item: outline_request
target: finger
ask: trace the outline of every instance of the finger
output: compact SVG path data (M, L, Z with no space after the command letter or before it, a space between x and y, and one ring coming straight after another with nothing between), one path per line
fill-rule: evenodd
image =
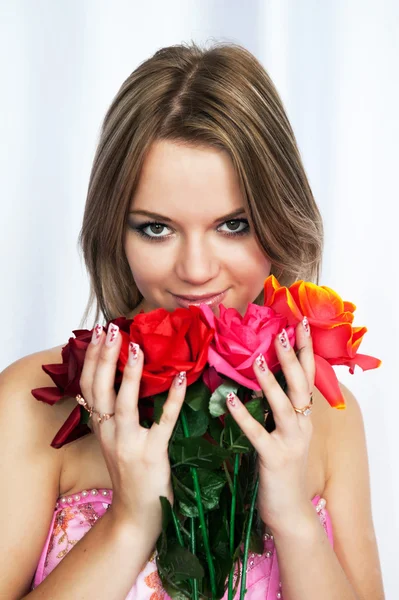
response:
M132 426L139 427L139 415L138 406L139 392L144 360L144 356L140 348L139 344L130 341L128 349L128 359L123 372L123 376L120 388L115 401L115 420L117 428L127 428L131 434Z
M247 437L258 453L260 455L268 453L268 446L271 442L271 434L267 432L265 428L255 419L254 419L245 406L233 392L228 392L226 399L226 404L230 413L233 417L242 431Z
M118 326L112 323L108 327L107 335L100 351L92 385L93 407L98 413L113 413L114 411L116 394L114 388L116 367L122 341Z
M313 391L315 376L315 363L312 338L310 326L307 318L304 317L303 321L296 326L296 337L297 357L305 373L308 383L308 388L309 394Z
M284 433L288 433L298 426L295 412L290 398L286 395L273 373L268 367L263 354L259 354L253 365L254 372L261 388L264 393L273 413L273 417L277 428Z
M277 355L287 383L287 396L294 407L301 408L308 404L310 400L310 396L309 383L305 372L295 353L294 349L291 345L287 331L284 329L276 337L274 341Z
M92 338L86 350L85 356L79 383L82 394L89 406L93 406L92 385L97 367L98 361L105 338L105 335L103 331L103 327L98 323L93 329Z
M166 449L181 411L182 406L184 402L187 384L186 372L182 371L175 376L169 391L167 399L163 406L163 411L159 423L154 422L150 431L150 435L155 437L160 446Z

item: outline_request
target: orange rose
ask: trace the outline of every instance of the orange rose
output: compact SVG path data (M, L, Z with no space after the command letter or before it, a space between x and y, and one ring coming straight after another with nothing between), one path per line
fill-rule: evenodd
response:
M330 405L338 409L345 409L345 401L339 386L336 375L331 365L347 365L352 375L357 364L363 371L379 367L382 362L378 359L370 356L357 353L359 347L364 335L367 331L367 327L352 327L356 307L353 303L344 301L334 290L325 286L319 286L311 282L297 281L288 288L280 286L276 278L272 275L266 279L264 286L264 304L287 318L289 324L295 326L306 315L309 321L311 328L316 367L315 385L326 398Z

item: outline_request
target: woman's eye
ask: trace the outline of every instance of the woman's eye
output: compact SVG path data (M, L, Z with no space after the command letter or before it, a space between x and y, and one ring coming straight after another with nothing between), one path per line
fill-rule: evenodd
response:
M245 219L235 219L233 220L229 220L222 224L222 226L227 225L232 228L226 233L236 235L247 232L249 228L248 225L248 221ZM244 226L241 230L237 228L241 225L245 225Z
M168 228L166 226L160 223L151 223L149 224L144 224L139 228L141 232L142 232L149 237L166 237L164 236L158 235L166 228ZM143 230L148 229L149 229L149 233L148 233Z
M169 229L167 226L161 223L153 222L148 222L137 226L131 225L129 226L147 240L152 241L163 240L168 238L170 234L161 235L165 229ZM226 226L228 227L227 231L221 230L221 233L230 237L243 235L249 232L249 227L247 219L235 219L227 221L220 226L219 225L218 231L221 227Z

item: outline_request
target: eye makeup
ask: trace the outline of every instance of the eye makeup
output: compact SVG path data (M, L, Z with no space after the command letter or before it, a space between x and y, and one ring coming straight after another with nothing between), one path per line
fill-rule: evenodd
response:
M150 235L144 231L146 229L151 226L157 226L161 228L165 228L170 229L168 226L160 222L153 221L149 221L142 223L139 225L134 225L128 221L128 227L133 231L145 239L152 242L154 241L156 242L165 240L170 238L170 235L164 236L166 235ZM246 227L240 230L236 231L224 232L220 232L224 235L228 237L240 237L248 234L250 230L249 225L247 219L234 219L223 222L220 226L233 223L236 224L236 223L246 225Z

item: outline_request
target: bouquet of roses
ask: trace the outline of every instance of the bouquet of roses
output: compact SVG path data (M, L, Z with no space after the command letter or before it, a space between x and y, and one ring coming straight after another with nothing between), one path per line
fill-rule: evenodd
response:
M311 326L316 368L315 385L333 408L345 409L345 402L332 365L347 365L352 375L356 364L364 370L380 367L381 360L357 352L367 328L352 326L356 305L344 301L330 288L299 280L288 288L281 287L274 276L269 276L264 283L264 307L250 303L244 316L221 304L218 318L207 305L178 308L171 313L161 308L148 313L140 313L132 319L118 318L111 321L119 326L122 340L115 381L115 391L119 390L128 355L129 341L139 343L144 353L144 365L139 394L140 425L147 427L160 419L169 388L175 375L186 370L187 386L185 401L169 444L174 506L164 497L160 498L163 517L162 531L157 542L157 568L164 588L172 598L222 598L227 588L229 600L236 594L240 582L240 598L244 598L248 552L263 553L262 524L257 514L256 503L259 480L256 471L256 451L229 413L225 403L227 392L234 391L252 415L271 433L275 427L272 412L265 396L255 396L261 390L252 367L257 355L262 352L270 369L285 391L286 384L273 344L275 336L285 327L292 346L296 349L294 328L306 315ZM50 375L56 386L31 390L36 399L52 404L66 396L81 394L79 382L85 354L92 332L88 330L77 330L62 351L63 364L43 365L44 371ZM52 441L52 446L58 448L90 432L87 411L78 404Z

